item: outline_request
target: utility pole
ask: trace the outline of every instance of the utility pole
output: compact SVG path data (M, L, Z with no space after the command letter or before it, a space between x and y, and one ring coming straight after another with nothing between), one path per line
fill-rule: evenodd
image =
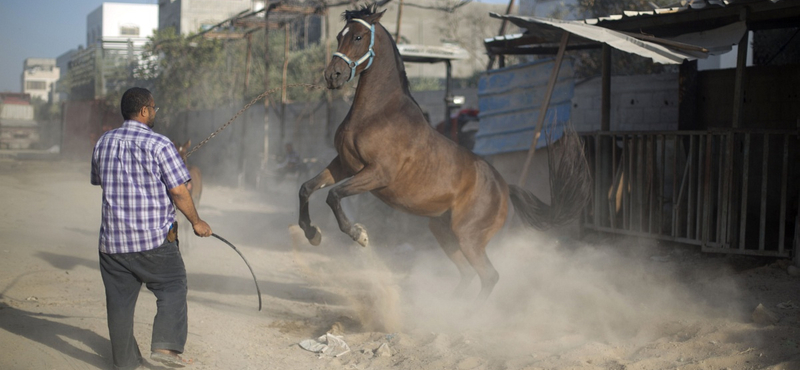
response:
M246 56L245 71L243 93L243 100L247 100L247 93L249 85L249 78L250 66L252 54L252 34L248 33L247 36L247 49Z
M398 10L396 26L395 38L395 42L398 43L400 42L400 37L401 21L402 17L403 5L404 1L400 0L398 6Z
M505 34L507 22L508 22L507 19L503 19L498 35L501 36ZM495 56L491 54L489 62L487 66L487 70L488 70L492 69L495 61ZM514 1L515 0L509 0L509 3L505 13L506 15L510 14L513 7Z

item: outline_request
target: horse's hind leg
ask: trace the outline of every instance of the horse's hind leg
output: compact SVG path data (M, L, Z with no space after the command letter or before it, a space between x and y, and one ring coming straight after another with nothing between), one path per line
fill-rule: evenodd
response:
M332 185L341 180L344 176L341 170L338 155L323 171L313 178L306 182L300 187L299 196L300 213L298 224L303 230L306 237L312 245L319 245L321 241L321 232L319 228L311 224L309 212L309 198L312 193L326 186Z
M461 250L457 239L451 228L449 213L443 216L435 218L430 218L429 224L429 228L445 253L458 268L461 278L459 283L453 294L454 297L463 297L466 290L476 275L476 271L472 267Z
M455 208L452 212L452 229L462 253L476 271L481 281L481 289L478 299L486 300L499 280L499 274L488 258L485 249L489 241L504 224L508 207L504 192L492 193L494 200L476 203L472 202L466 202L468 208Z
M471 230L466 232L462 231L456 231L460 248L465 258L472 266L476 270L481 282L481 290L478 297L479 300L486 300L499 280L499 274L486 255L485 248L491 235L487 236L485 230Z

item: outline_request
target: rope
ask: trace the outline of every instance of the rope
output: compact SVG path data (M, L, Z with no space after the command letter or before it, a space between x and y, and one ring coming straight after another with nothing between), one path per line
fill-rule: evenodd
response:
M197 150L204 145L233 122L240 115L258 101L282 88L278 87L267 91L259 95L247 104L233 116L230 120L215 131L206 138L191 149L186 156L187 158L193 154ZM325 89L325 87L308 84L290 84L285 87L305 87L311 89Z

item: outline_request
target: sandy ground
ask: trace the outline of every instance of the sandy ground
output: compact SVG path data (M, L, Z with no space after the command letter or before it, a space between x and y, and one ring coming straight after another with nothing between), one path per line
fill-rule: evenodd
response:
M471 299L450 299L450 291L457 285L457 270L424 232L382 238L370 224L380 221L380 215L360 214L374 241L368 249L358 247L335 229L321 194L313 197L312 217L323 229L323 245L313 248L289 227L296 219L296 191L292 183L259 192L207 186L199 211L216 232L234 243L250 261L263 294L263 310L259 312L255 285L244 263L235 252L217 240L197 238L184 254L188 272L190 321L186 355L195 359L195 369L800 369L800 277L788 275L785 261L700 254L697 247L590 236L584 239L552 238L540 233L509 234L490 245L489 254L502 277L490 300L479 306ZM104 295L98 267L96 239L100 215L100 189L89 185L88 163L0 160L0 369L109 369L110 349L106 326ZM300 349L298 342L329 333L341 335L352 351L336 358ZM155 298L143 288L137 307L135 332L142 351L148 353ZM775 324L756 324L752 314L759 304L774 315ZM149 362L149 369L162 368Z

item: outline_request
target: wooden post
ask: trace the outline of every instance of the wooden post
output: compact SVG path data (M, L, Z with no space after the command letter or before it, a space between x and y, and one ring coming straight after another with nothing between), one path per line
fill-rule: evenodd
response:
M498 35L502 36L505 32L507 23L508 21L505 19L503 19ZM490 54L490 58L486 69L489 70L493 69L494 62L495 60L495 56ZM506 15L510 14L513 7L514 1L515 0L510 0L507 8L505 13Z
M397 22L396 27L395 38L395 42L398 43L400 42L400 35L401 23L403 7L403 0L400 0L398 6Z
M735 76L734 99L733 105L732 126L734 128L738 128L742 127L743 117L744 89L744 85L746 77L746 69L749 38L749 30L746 30L738 45L737 64ZM743 9L740 17L742 20L746 20L746 10Z
M528 171L534 155L549 105L556 83L565 51L569 38L569 32L564 31L561 40L559 50L557 54L553 69L551 73L545 98L541 106L533 139L524 164L522 170L521 175L517 183L518 187L523 187L526 181Z
M290 29L289 25L287 22L284 26L285 41L284 39L284 58L282 72L281 98L280 125L280 136L279 138L282 145L285 139L286 122L287 82L287 77L289 57Z
M246 54L245 73L244 79L243 96L243 100L247 100L247 93L249 86L249 80L250 66L252 55L252 50L251 46L252 38L252 34L248 33L247 36L247 50Z
M601 104L601 131L610 131L610 104L611 76L611 47L607 44L604 43L602 47L602 81Z
M269 91L269 77L270 63L269 40L269 17L272 6L271 4L265 12L264 37L264 48L265 52L264 57L264 92ZM264 99L264 128L266 132L269 132L269 125L270 97L266 96ZM268 135L265 135L264 144L264 150L261 167L264 168L269 158L269 139Z

